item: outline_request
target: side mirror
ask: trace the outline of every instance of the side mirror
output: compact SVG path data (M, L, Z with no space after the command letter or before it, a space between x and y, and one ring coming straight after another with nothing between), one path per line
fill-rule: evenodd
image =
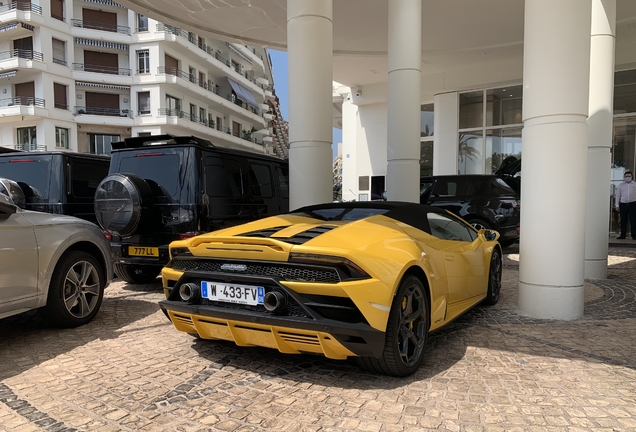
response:
M3 194L11 199L13 205L15 205L21 208L26 208L26 201L24 193L22 189L18 184L18 183L12 180L4 178L0 178L0 194Z
M17 208L18 208L10 197L2 192L0 192L0 219L7 219L11 215L17 212Z
M499 238L499 234L497 231L488 229L480 229L479 231L479 235L483 236L484 240L487 241L494 241L498 239Z

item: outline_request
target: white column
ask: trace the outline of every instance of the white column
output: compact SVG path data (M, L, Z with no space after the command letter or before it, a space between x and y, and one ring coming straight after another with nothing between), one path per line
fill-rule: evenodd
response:
M592 0L592 25L590 59L590 84L588 130L589 135L588 150L586 215L585 250L585 277L593 279L605 279L607 275L608 240L610 201L611 157L613 110L616 15L616 0Z
M519 289L518 305L521 311L535 317L570 320L582 317L584 301L584 250L587 149L588 135L587 126L590 56L591 0L526 0L524 36L523 154Z
M388 0L388 84L387 163L387 198L391 200L419 202L420 148L421 63L422 4L421 0Z
M457 92L435 95L434 100L434 133L433 156L433 175L456 175L458 172L457 166L458 156L458 111L459 107L458 94Z
M332 46L332 0L287 0L288 87L289 95L290 183L290 210L308 205L333 201L332 161Z

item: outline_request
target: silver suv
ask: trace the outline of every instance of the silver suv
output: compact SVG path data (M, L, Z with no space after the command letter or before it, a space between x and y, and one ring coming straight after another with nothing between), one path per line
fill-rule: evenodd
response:
M74 217L23 210L18 205L24 205L25 199L21 188L15 181L0 178L0 319L36 308L50 324L60 327L74 327L85 324L92 320L101 306L105 287L110 283L113 272L110 256L110 246L102 231L94 224Z

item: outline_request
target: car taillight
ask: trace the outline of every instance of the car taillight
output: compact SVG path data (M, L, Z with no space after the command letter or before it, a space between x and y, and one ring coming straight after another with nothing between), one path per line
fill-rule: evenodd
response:
M112 234L107 231L103 231L103 234L106 239L110 242L112 239Z
M163 153L139 153L138 155L137 153L135 157L147 157L158 156L162 156L165 154Z
M337 268L346 276L345 280L354 279L365 279L370 277L365 271L356 264L346 258L334 256L298 253L291 253L288 260L290 262L320 265L324 265Z
M16 159L8 161L11 163L19 163L32 162L36 161L33 159Z
M179 235L179 239L182 240L183 240L195 237L196 236L200 234L198 233L191 232L187 233L180 233Z

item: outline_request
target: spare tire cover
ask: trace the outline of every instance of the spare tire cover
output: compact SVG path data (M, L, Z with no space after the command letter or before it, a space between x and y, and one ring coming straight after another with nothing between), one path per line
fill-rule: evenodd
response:
M144 215L152 211L154 203L154 197L150 188L146 181L139 177L132 174L115 173L109 175L100 182L95 193L94 206L96 217L100 225L107 231L112 234L124 237L133 235L138 229Z

